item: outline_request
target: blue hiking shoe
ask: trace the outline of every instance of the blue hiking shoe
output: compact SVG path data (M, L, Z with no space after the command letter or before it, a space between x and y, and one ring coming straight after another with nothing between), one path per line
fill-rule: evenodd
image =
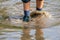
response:
M30 21L30 17L28 16L24 16L23 19L23 21L28 22Z

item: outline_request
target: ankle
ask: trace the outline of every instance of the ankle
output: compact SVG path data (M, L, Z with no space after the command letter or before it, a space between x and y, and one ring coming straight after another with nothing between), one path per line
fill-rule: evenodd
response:
M30 16L30 11L29 10L25 10L24 12L24 16Z
M36 8L36 10L41 11L43 9L41 8Z

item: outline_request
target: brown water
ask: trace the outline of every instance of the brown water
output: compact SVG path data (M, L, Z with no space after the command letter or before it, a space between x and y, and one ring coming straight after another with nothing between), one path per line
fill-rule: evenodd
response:
M29 28L28 29L8 29L6 28L6 29L0 29L0 40L60 40L60 0L45 0L45 2L44 2L45 4L44 4L44 7L43 10L48 11L53 17L54 18L54 23L57 23L55 25L51 26L51 28L50 27L49 28L45 28L45 29L39 29L39 28L36 28L36 29L29 29ZM22 25L20 20L19 20L19 17L20 15L23 15L23 7L22 6L23 6L22 3L20 0L0 0L0 9L1 10L0 13L4 14L5 15L5 13L7 13L11 19L11 24L13 24L13 25L16 24L16 25ZM35 10L36 5L35 5L36 3L35 3L35 0L34 0L31 2L31 11L32 9ZM15 20L14 18L16 18ZM2 10L2 9L4 9ZM5 10L3 11L3 10ZM16 21L16 20L18 20ZM34 5L34 6L33 5ZM53 21L52 22L53 22Z

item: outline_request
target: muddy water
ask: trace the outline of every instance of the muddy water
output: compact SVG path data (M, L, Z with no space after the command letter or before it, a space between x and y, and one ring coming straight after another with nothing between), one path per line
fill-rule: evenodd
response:
M60 31L60 24L59 24L60 23L60 0L45 0L45 2L44 2L45 4L44 4L44 7L43 10L48 11L56 19L56 22L59 22L59 23L58 23L50 28L45 28L45 29L38 29L37 27L36 29L30 29L28 28L28 29L0 29L0 40L60 40L60 32L59 32ZM1 10L1 12L0 13L3 13L5 15L4 13L7 13L9 15L9 18L11 18L12 21L11 22L12 24L20 25L20 23L21 21L19 19L20 18L20 15L23 15L23 7L22 7L23 6L21 0L0 0L0 10ZM35 3L35 0L32 0L32 2L31 2L31 9L30 10L32 10L32 9L35 10L36 5L35 5L36 3ZM33 7L32 5L34 5ZM2 10L2 9L4 9ZM4 10L4 11L3 10ZM3 11L3 12L2 11ZM16 21L17 20L17 21ZM20 22L19 21L20 21Z

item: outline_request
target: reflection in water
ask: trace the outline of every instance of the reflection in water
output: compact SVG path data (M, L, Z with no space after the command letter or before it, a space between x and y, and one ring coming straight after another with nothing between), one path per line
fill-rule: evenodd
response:
M31 38L29 34L30 33L30 29L29 28L27 29L23 29L23 34L21 38L21 40L31 40Z
M36 37L35 36L36 40L44 40L43 33L41 29L37 28L36 29L36 33L35 35Z
M21 39L22 40L34 40L30 38L33 37L28 33L30 33L30 29L28 27L27 29L23 29L23 33ZM43 33L41 29L37 28L36 27L35 39L36 40L44 40Z

